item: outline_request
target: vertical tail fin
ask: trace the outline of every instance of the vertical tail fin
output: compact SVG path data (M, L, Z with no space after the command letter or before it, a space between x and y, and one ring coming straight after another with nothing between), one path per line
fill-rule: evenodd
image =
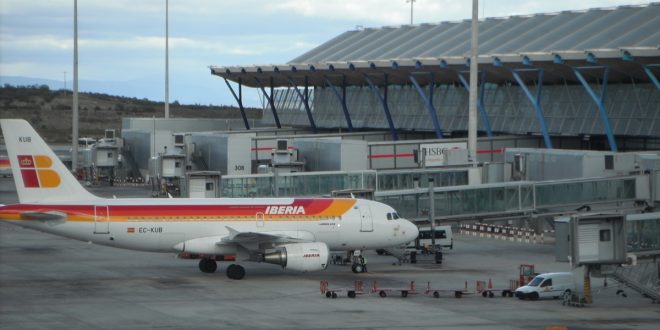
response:
M65 202L98 199L82 187L65 166L27 121L19 119L1 119L0 124L9 156L11 167L17 190L20 203L59 202Z

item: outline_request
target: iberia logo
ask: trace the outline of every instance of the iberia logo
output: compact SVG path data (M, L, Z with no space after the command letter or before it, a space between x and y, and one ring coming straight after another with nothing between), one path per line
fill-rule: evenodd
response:
M41 155L17 155L18 161L25 188L54 188L59 186L61 181L60 176L55 171L51 169L52 165L52 161L49 156Z

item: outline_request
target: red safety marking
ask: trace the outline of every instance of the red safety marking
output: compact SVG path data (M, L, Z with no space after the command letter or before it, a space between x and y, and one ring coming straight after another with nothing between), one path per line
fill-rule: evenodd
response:
M395 158L410 157L414 157L414 154L410 153L411 154L385 154L369 155L368 158Z
M251 151L271 151L277 148L267 147L262 147L260 148L251 148ZM287 149L291 150L295 150L295 148L291 146L290 145Z
M496 149L492 150L478 150L477 153L500 153L505 151L505 149Z

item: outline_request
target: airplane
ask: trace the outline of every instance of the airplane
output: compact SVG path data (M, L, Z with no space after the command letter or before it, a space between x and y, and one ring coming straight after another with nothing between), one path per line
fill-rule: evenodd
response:
M279 265L285 269L304 272L327 269L331 251L359 251L399 246L418 238L418 229L413 223L400 217L393 208L380 202L350 198L183 198L179 199L127 198L104 199L91 194L79 183L27 121L18 119L0 119L0 124L4 137L20 204L0 205L0 220L24 227L96 244L134 250L185 254L193 258L199 258L199 269L207 274L217 271L217 261L227 260L261 262ZM227 278L238 280L244 278L246 272L243 266L237 263L226 267ZM354 258L352 272L359 273L365 269L359 258Z

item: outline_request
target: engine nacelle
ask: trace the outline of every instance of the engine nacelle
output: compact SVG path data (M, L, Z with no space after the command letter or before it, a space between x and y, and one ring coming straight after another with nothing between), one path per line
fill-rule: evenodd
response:
M313 243L298 243L286 244L278 247L276 251L269 252L264 255L263 262L280 265L284 268L302 272L315 271L326 269L329 261L329 250L326 244L321 242L315 242Z

